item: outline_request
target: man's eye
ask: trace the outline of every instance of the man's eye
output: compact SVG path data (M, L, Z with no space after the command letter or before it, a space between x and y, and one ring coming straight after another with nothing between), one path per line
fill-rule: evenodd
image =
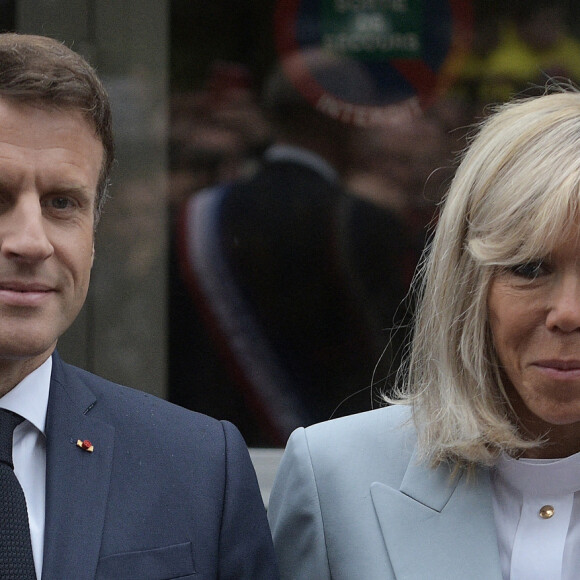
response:
M51 208L60 210L69 209L72 205L70 198L66 197L54 197L49 200L48 204Z
M537 278L542 275L546 272L546 268L544 262L540 260L534 261L527 262L523 264L519 264L511 267L510 270L514 275L527 279L532 280Z

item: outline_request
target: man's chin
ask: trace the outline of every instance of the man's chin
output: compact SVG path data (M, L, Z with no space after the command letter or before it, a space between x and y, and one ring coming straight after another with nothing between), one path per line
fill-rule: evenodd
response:
M54 351L56 347L56 341L47 346L45 342L36 343L28 341L30 342L22 342L16 346L14 344L5 347L0 342L0 364L4 362L17 362L36 361L40 359L46 360Z

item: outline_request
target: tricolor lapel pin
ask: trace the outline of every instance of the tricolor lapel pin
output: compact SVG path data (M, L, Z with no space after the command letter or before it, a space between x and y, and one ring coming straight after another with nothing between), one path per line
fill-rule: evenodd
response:
M80 448L88 452L92 452L94 451L94 447L92 443L88 440L79 440L81 439L77 440L76 445Z

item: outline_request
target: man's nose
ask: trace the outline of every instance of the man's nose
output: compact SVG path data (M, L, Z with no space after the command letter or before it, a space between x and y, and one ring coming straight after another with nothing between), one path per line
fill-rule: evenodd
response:
M556 285L552 293L549 311L546 320L546 324L550 330L559 330L565 332L571 332L580 329L580 273L569 273L561 278Z
M47 235L46 226L47 226L39 199L36 195L24 195L14 203L10 210L3 213L0 217L0 251L6 257L26 262L32 262L43 261L52 255L54 249Z

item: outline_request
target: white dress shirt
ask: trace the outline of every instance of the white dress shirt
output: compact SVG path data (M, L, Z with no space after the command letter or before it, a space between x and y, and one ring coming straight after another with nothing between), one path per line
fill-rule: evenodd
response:
M41 579L44 542L45 512L46 448L45 429L52 363L50 356L47 361L29 375L4 396L0 398L0 407L17 413L26 419L15 429L13 441L13 460L15 473L23 489L26 500L29 518L33 556L37 578Z
M580 547L580 453L562 459L548 460L522 458L517 460L503 455L492 475L493 502L502 570L504 580L577 580L579 576Z

